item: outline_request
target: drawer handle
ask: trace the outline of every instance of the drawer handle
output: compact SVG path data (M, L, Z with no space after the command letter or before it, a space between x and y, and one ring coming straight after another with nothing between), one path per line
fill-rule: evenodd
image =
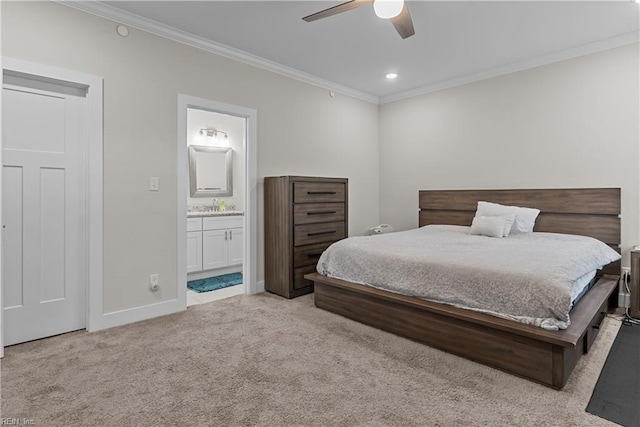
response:
M308 191L307 194L310 195L333 195L338 193L335 191Z
M308 256L306 257L311 258L315 258L320 257L322 253L310 253L306 255Z
M337 212L335 211L318 211L314 212L307 212L307 215L317 215L330 214L334 214Z
M311 233L307 233L307 236L315 236L331 234L335 234L336 232L336 230L333 230L329 231L317 232Z

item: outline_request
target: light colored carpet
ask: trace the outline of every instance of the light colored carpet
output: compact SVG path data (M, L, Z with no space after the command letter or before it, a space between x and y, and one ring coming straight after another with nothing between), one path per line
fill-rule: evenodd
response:
M557 391L314 308L312 294L289 301L269 294L240 296L188 308L186 312L95 333L76 332L7 348L1 366L2 396L2 417L30 418L38 426L173 426L298 425L435 426L496 425L515 426L586 426L613 425L584 411L620 324L607 318L592 351L581 359L564 390Z

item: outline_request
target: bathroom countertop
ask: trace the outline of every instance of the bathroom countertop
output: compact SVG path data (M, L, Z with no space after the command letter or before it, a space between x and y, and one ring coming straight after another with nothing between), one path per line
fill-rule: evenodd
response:
M196 217L210 217L231 216L243 216L245 212L241 211L206 211L202 212L198 211L187 212L187 218Z

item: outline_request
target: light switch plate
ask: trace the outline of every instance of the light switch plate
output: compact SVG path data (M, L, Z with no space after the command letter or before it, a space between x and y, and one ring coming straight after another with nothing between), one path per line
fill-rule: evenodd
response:
M149 182L149 190L152 191L159 191L159 177L150 177Z

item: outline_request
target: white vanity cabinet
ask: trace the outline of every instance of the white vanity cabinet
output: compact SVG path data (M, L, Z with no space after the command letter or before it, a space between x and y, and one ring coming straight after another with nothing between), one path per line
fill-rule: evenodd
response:
M202 218L187 218L187 273L202 271Z
M202 234L203 270L215 269L230 266L242 264L242 230L243 224L242 217L234 216L222 216L220 217L206 217L202 218L203 222L202 228L203 230Z
M241 226L240 228L229 229L228 253L228 257L229 265L241 265L243 262L243 244L244 240L243 233L243 229Z
M200 218L188 218L187 235L187 273L241 265L243 261L243 216L207 216ZM191 220L200 220L199 224L194 221L191 229L189 224ZM199 231L193 230L199 226Z

